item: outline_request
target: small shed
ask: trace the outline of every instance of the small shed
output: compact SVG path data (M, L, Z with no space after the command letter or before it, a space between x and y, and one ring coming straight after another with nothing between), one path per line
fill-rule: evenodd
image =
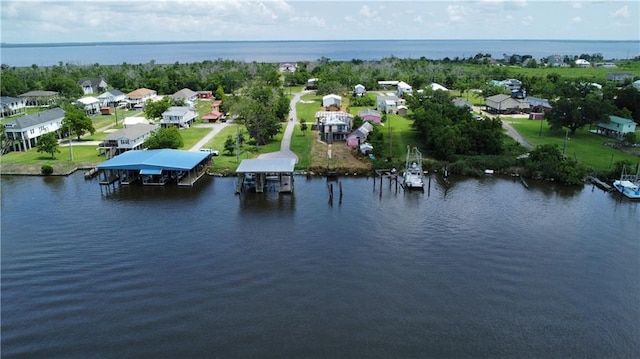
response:
M366 89L364 85L360 84L358 84L354 86L354 95L357 96L362 96L366 93Z
M102 115L111 115L113 113L113 109L112 107L104 106L100 108L100 111Z
M348 147L356 147L360 145L364 141L368 138L368 134L373 130L373 125L368 122L364 122L359 128L347 136L346 140Z
M366 109L358 112L358 115L362 120L378 124L382 123L381 122L381 114L379 111L371 109Z

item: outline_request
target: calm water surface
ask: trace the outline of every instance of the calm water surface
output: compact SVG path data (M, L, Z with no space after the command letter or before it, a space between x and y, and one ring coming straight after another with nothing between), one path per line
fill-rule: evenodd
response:
M340 358L347 357L562 358L640 358L640 205L590 187L573 190L555 189L546 184L532 184L530 191L509 179L489 178L457 180L447 191L434 179L429 193L398 193L385 182L381 194L371 179L342 179L344 197L329 204L326 180L297 177L294 195L235 196L233 178L206 178L194 188L121 188L110 194L102 193L96 181L85 181L80 173L66 178L2 177L2 358L84 358L269 357Z

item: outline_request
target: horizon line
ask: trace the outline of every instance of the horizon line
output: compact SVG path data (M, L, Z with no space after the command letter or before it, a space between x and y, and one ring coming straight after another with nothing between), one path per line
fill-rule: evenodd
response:
M130 44L167 44L190 43L213 43L254 42L339 42L362 41L458 41L540 41L563 42L599 42L604 41L609 42L640 42L640 39L624 40L626 39L536 39L532 38L512 39L491 39L469 38L467 39L325 39L303 40L282 39L264 40L147 40L125 41L82 41L60 42L26 42L22 43L12 42L0 42L0 46L17 47L40 46L62 45L81 46L105 44L129 45Z

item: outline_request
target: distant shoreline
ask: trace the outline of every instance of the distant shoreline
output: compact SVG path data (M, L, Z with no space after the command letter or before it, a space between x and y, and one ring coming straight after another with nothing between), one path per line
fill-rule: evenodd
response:
M566 42L589 43L599 42L620 43L640 43L640 40L584 40L560 39L477 39L357 39L335 40L326 39L322 40L207 40L167 41L121 41L87 42L35 43L12 43L4 42L0 43L0 48L18 48L41 47L75 47L98 46L122 46L145 45L197 44L214 44L253 43L298 43L305 42L309 43L332 42L386 42L390 41L405 42L423 41L444 42L464 42L468 41L487 42L499 41L502 42L542 42L561 43Z

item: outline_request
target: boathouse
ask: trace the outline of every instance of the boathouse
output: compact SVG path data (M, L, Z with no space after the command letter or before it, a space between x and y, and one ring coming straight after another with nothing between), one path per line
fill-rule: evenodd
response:
M140 181L143 185L164 185L170 183L175 183L179 186L192 186L204 175L212 160L212 154L208 152L196 151L188 151L169 149L159 149L157 150L134 150L125 152L102 163L97 166L100 184L107 185L117 182L124 185Z
M239 178L236 193L248 191L254 191L259 193L267 191L272 192L289 193L293 192L294 184L293 186L294 179L293 175L296 159L292 158L274 158L272 159L247 159L242 161L236 171Z

